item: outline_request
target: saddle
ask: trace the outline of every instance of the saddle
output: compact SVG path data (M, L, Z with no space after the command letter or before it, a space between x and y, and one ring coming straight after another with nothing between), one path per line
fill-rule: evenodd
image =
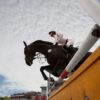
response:
M62 49L63 49L65 53L71 52L69 53L74 52L74 47L71 45L70 47L66 47L65 44L63 47L62 45Z

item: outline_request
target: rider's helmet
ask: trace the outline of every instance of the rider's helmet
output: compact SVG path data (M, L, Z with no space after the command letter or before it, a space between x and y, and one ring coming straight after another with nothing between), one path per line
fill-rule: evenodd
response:
M50 36L54 36L56 33L56 31L50 31L49 34Z

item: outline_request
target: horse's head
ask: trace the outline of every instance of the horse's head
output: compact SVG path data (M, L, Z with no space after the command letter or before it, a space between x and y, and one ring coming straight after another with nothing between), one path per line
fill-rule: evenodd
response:
M32 65L33 61L35 58L34 59L35 55L35 52L32 51L32 47L31 49L30 46L27 45L26 42L23 41L23 42L25 46L24 51L26 64L30 66Z

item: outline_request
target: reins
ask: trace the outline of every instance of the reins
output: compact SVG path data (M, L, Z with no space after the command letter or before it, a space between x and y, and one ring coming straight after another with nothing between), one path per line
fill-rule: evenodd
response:
M38 52L37 51L34 58L39 60L39 63L43 64L46 60L46 57L40 53ZM45 61L42 61L44 57Z

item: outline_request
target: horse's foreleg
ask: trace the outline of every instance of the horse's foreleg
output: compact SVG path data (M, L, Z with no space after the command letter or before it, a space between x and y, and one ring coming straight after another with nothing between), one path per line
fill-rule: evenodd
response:
M48 69L49 66L42 66L40 69L41 72L44 79L44 80L48 80L48 78L46 74L45 75L44 70Z

